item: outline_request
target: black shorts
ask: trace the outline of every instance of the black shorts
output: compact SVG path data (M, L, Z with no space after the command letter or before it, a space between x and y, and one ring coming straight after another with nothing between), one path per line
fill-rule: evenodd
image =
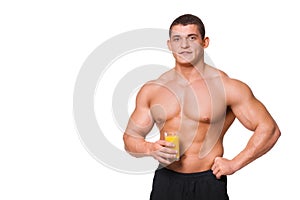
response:
M195 173L181 173L170 170L165 168L161 168L156 170L154 175L152 189L150 197L150 200L229 200L227 192L227 177L222 175L221 179L217 179L211 170Z

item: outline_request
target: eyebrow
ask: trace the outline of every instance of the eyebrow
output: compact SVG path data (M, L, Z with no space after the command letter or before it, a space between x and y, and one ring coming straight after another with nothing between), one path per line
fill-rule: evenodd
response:
M188 34L187 37L196 36L198 37L198 34L192 33L193 34ZM173 35L172 38L175 37L182 37L179 35Z
M198 38L198 35L193 33L194 34L189 34L188 37L193 36L197 36Z

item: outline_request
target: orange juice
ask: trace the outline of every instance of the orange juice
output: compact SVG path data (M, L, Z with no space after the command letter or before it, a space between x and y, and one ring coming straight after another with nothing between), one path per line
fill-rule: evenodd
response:
M171 142L176 146L173 149L177 150L177 152L175 160L178 161L180 157L179 146L179 139L178 135L177 135L173 133L166 133L165 136L165 140L169 142Z

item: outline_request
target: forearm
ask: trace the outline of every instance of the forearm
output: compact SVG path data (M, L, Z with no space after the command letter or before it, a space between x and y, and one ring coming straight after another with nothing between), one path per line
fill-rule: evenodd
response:
M151 143L146 141L143 137L139 136L133 136L126 133L124 133L123 138L124 143L126 151L133 156L138 157L140 157L149 156L151 151Z
M237 156L233 158L235 171L236 171L242 168L252 162L266 153L272 148L278 139L281 133L276 124L272 125L267 127L259 127L255 130L253 135L251 137L246 146Z

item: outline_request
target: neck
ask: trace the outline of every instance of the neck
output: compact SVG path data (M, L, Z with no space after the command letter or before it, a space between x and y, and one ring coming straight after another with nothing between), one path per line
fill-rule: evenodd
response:
M176 63L175 68L175 70L183 76L187 81L191 82L196 79L199 79L199 76L202 77L204 76L205 68L206 70L206 65L203 60L201 62L197 63L197 65L188 64L184 64Z

